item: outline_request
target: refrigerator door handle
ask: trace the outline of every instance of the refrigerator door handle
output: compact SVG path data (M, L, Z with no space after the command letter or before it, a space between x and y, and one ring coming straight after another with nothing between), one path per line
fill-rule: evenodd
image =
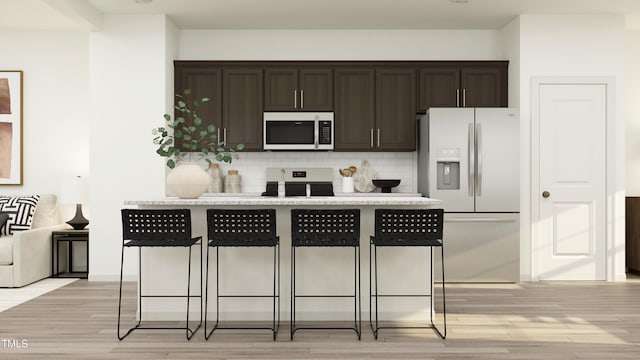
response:
M476 196L482 196L482 175L483 157L482 152L483 154L482 147L482 131L481 122L476 125L476 144L477 150L476 154L477 158L477 173L475 193Z
M507 223L516 222L516 218L495 218L489 217L475 218L471 217L453 218L446 218L445 216L444 222L455 223Z
M470 123L468 126L468 196L474 196L474 186L475 168L474 133L475 135L474 127L474 123Z

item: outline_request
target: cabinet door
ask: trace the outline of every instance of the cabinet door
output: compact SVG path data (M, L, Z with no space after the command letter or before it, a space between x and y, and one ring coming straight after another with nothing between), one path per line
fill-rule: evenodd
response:
M334 90L335 100L335 150L371 150L373 146L373 134L375 123L375 73L373 68L340 68L335 70L335 86Z
M204 67L176 66L175 71L175 93L184 96L184 90L187 89L191 90L191 95L187 98L190 102L189 107L193 109L193 101L206 97L211 100L202 104L198 109L198 114L206 125L212 124L217 127L221 126L222 112L222 72L220 68ZM182 113L176 112L174 116L182 116ZM176 139L177 145L181 145L180 139ZM173 102L177 102L178 98L175 98Z
M269 68L265 70L265 111L291 111L299 109L298 78L298 70L295 68Z
M245 150L262 150L262 124L263 102L263 76L262 69L250 68L229 68L223 70L223 124L222 137L228 146L235 146L240 143L245 144Z
M416 70L412 68L390 68L388 69L377 69L376 74L376 127L375 140L377 149L387 151L412 151L416 149Z
M306 111L333 111L333 78L332 69L320 68L306 68L299 71L299 109Z
M454 107L458 106L459 102L458 98L460 89L460 69L457 67L436 67L419 68L419 75L418 111L425 111L431 107Z
M508 106L507 96L507 71L506 67L502 68L490 67L463 67L461 71L461 87L463 90L462 106L467 107L504 107Z

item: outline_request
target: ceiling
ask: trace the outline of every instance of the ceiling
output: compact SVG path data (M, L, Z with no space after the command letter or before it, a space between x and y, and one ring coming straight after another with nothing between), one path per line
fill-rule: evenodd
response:
M180 29L499 29L520 14L640 14L640 0L150 0L81 0L0 0L0 29L98 29L101 14L167 14Z

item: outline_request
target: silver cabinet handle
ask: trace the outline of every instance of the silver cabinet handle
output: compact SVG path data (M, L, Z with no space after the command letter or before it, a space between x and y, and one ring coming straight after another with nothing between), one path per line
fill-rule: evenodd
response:
M294 109L297 109L297 90L294 90Z
M218 126L217 131L217 142L219 146L221 144L220 129Z
M470 123L468 126L468 195L473 197L474 193L474 186L475 168L474 133L474 124Z
M300 90L300 104L301 102L300 108L303 109L304 109L304 90Z
M377 132L377 147L380 147L380 130L378 127Z
M482 140L482 131L481 125L479 122L476 126L476 141L477 173L476 190L475 192L476 196L481 196L482 190L482 172L483 162L482 149L483 145Z
M371 148L375 147L374 146L374 130L372 127L370 130L370 134Z
M466 89L463 89L462 98L462 107L466 107Z
M456 89L456 107L460 107L460 89Z
M224 138L223 145L226 146L227 144L227 128L224 128L223 130Z

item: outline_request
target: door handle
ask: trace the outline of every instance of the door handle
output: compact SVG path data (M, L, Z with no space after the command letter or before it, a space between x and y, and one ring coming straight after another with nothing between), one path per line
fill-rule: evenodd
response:
M468 196L474 196L474 192L475 186L474 182L475 176L475 159L474 136L475 136L474 129L474 124L469 122L468 127Z
M542 191L544 192L542 194L543 198L548 198L550 196L550 192L546 191Z
M476 179L475 196L482 196L482 170L483 164L482 147L482 131L481 122L476 125L476 164L477 168L476 172L477 174Z
M297 109L297 90L294 90L294 109Z
M300 90L300 105L301 103L300 108L303 109L304 109L304 90Z

